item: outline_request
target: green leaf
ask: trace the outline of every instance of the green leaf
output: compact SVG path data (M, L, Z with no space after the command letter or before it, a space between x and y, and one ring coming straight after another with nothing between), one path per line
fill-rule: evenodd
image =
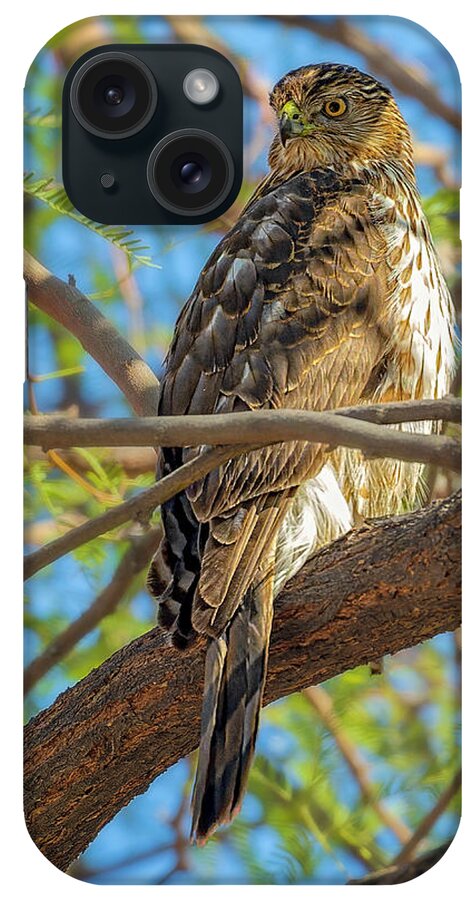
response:
M460 244L459 233L459 193L457 190L445 189L441 189L431 196L423 200L423 208L429 222L433 238L436 242L446 240L455 246Z
M37 199L59 214L78 222L87 228L110 242L123 251L128 258L130 265L138 264L160 270L160 265L154 263L151 257L142 252L150 248L137 239L131 247L131 242L127 240L133 231L129 229L97 223L78 212L70 201L63 186L55 182L53 178L42 178L35 180L34 173L30 172L24 176L24 191L27 196Z

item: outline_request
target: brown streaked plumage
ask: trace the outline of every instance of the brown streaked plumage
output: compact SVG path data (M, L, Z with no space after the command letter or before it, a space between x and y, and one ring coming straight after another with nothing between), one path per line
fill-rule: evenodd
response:
M408 129L388 89L352 67L321 63L289 73L275 86L270 98L280 126L269 152L270 173L258 187L238 221L213 252L179 318L161 384L159 414L194 414L280 407L322 410L357 403L441 395L448 392L454 364L452 307L417 194ZM201 742L193 802L193 836L201 842L239 810L254 749L265 676L274 594L319 546L350 528L355 516L387 514L415 501L421 466L389 460L367 461L356 451L336 451L330 456L322 446L295 441L252 452L223 466L163 506L165 537L149 576L150 589L160 602L159 619L180 648L200 633L208 636ZM161 450L159 478L204 449L199 448Z

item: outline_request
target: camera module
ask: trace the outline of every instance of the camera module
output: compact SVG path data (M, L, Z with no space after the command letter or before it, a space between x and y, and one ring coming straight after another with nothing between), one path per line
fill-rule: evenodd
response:
M85 62L76 73L72 81L70 95L71 106L75 116L83 127L93 135L109 139L122 139L138 133L150 120L157 106L157 88L155 80L149 68L139 59L128 53L114 52L104 52L96 55Z
M150 155L147 167L147 177L150 190L159 204L171 212L189 216L206 214L219 206L230 192L234 178L234 166L230 152L226 146L216 135L195 129L185 129L168 135L157 144Z
M194 224L208 222L225 211L236 198L242 181L243 131L243 96L239 75L231 62L213 48L190 44L118 43L92 48L73 63L64 80L62 102L62 147L63 183L73 206L84 215L96 222L115 225Z

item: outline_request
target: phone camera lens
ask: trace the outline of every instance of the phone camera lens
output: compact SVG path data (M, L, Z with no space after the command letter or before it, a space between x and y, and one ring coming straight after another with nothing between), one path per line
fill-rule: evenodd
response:
M209 186L212 176L212 167L209 161L203 154L190 152L192 153L179 155L172 163L170 172L172 180L177 188L187 193L197 193L202 192Z
M104 98L106 103L110 105L118 105L122 102L124 98L124 94L123 90L119 87L113 87L111 86L106 89L104 93Z
M229 194L234 180L234 166L230 152L224 143L213 134L195 129L185 129L166 136L156 145L149 158L147 169L148 184L153 195L160 205L175 213L188 216L203 215L217 208Z
M127 53L117 52L103 52L95 55L80 67L74 76L71 86L70 99L73 111L80 124L88 131L96 136L111 139L128 137L135 134L146 126L154 113L157 102L157 89L154 77L146 65L139 59Z
M202 174L202 170L201 166L197 163L193 162L187 162L181 167L180 172L180 176L185 185L193 185L199 183Z

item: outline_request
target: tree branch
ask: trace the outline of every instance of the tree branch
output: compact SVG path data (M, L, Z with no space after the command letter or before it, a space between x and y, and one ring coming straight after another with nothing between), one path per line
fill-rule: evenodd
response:
M382 427L356 418L366 414L362 409L349 408L338 412L310 412L299 410L264 410L257 412L202 416L155 417L139 421L128 419L95 420L61 419L55 416L27 417L28 440L42 445L52 431L55 445L72 446L78 438L94 446L122 444L130 445L191 446L216 443L230 445L207 451L176 470L149 489L70 531L26 557L24 573L27 579L42 568L81 545L133 518L147 519L156 507L227 460L254 449L284 440L305 440L360 449L367 455L440 465L458 471L461 463L461 444L453 438L434 435L411 434ZM422 401L427 416L446 410L453 418L461 414L457 401L445 399L440 409L437 401ZM401 422L398 404L391 404L389 410L383 413L384 421L393 415ZM406 415L421 418L422 414L408 403ZM382 412L376 407L369 407L369 414L382 421Z
M410 452L420 453L420 447L448 447L452 458L455 442L443 445L440 440L427 443L426 436L403 434L398 431L387 432L372 426L429 420L461 421L461 402L459 398L448 397L441 400L420 400L342 408L325 412L285 409L208 415L158 416L138 420L125 418L109 419L82 419L53 415L25 416L24 430L25 444L40 446L44 449L67 449L84 446L96 447L139 446L185 446L227 444L233 445L262 441L268 443L283 440L305 440L354 447L373 454L392 455L386 450L393 449L398 454L408 447Z
M402 820L388 809L378 796L377 792L368 775L368 768L361 758L359 752L343 729L336 715L331 696L322 688L318 686L312 686L303 692L310 705L317 713L326 729L332 736L335 743L359 787L362 798L366 804L372 808L382 823L395 834L400 843L406 844L412 838L412 832Z
M159 382L149 366L90 301L73 283L67 284L52 274L26 251L24 257L24 275L28 300L71 332L80 342L86 352L90 354L121 390L137 415L154 415L157 411Z
M413 861L397 866L394 864L378 871L369 874L360 879L352 879L346 883L350 885L398 884L405 883L418 877L436 865L445 854L451 845L450 841L424 854Z
M357 27L349 22L343 15L330 20L319 17L275 15L269 17L291 27L303 28L328 40L335 41L361 54L374 74L391 83L396 90L408 96L412 96L421 102L433 113L457 129L461 130L461 115L457 110L447 104L432 84L427 81L421 74L416 72L396 58L385 44L373 40Z
M24 689L27 694L37 682L87 634L105 617L113 612L135 578L146 566L157 548L162 535L162 527L149 530L142 536L131 541L130 547L123 555L112 578L87 609L52 640L41 654L26 667L24 675Z
M111 508L101 515L74 528L25 557L24 572L25 579L32 577L38 571L67 553L103 534L108 532L130 520L136 519L146 523L155 509L183 489L204 476L227 460L251 448L234 448L225 447L205 451L201 456L186 463L162 479L153 486L128 500Z
M435 804L429 811L410 838L395 858L393 862L394 866L399 867L409 862L412 858L421 841L426 837L452 800L461 788L462 776L461 769L454 776L451 782L441 794Z
M30 722L25 732L25 808L28 827L33 840L48 859L59 868L66 868L115 814L164 770L192 750L198 743L205 643L199 640L183 654L171 647L157 627L122 649L76 685L60 695L53 705ZM277 597L265 702L320 682L387 653L394 653L444 631L454 630L460 623L460 494L407 516L377 521L347 535L322 550Z

